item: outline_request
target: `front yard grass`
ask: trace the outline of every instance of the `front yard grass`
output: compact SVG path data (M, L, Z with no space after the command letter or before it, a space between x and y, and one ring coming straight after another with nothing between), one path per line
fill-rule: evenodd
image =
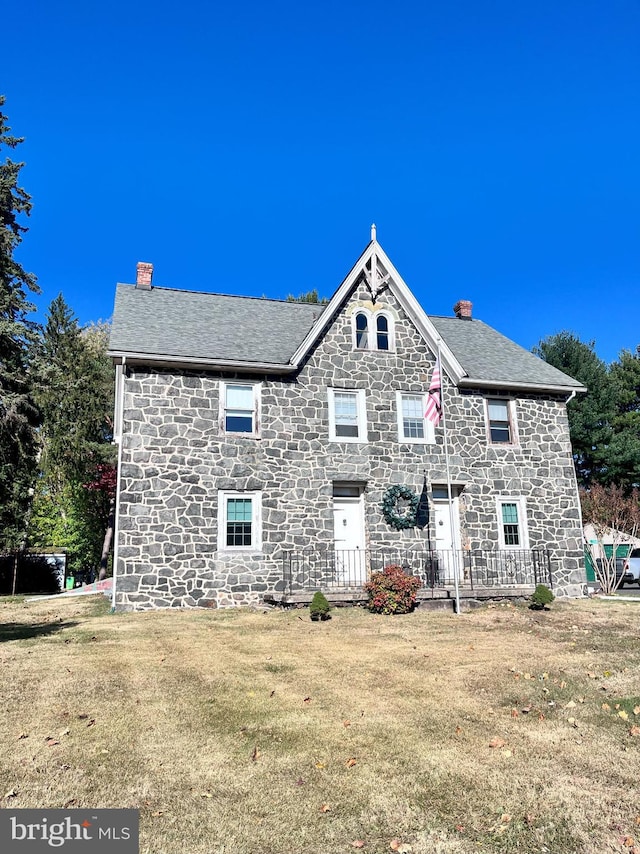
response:
M494 605L459 615L427 611L396 617L377 616L358 609L334 609L330 622L312 623L307 611L168 611L113 615L101 597L27 603L18 599L0 600L0 792L3 807L135 807L141 809L141 854L333 854L339 852L516 852L562 854L640 853L640 756L640 651L637 604L605 601L555 602L550 611L534 612L524 606Z

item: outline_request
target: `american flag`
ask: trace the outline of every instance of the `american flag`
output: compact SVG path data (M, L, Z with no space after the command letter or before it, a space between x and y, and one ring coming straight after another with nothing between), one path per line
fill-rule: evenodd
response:
M440 422L442 416L441 393L441 375L440 358L438 355L434 368L428 392L428 398L424 417L436 427Z

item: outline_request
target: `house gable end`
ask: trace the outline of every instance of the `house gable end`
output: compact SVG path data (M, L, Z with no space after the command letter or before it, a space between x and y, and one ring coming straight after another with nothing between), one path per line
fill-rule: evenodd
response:
M384 294L388 291L395 296L407 317L418 331L431 353L436 354L440 349L443 367L454 383L458 384L467 374L418 302L378 242L374 239L368 245L332 297L323 313L309 331L291 359L292 364L297 367L301 365L312 349L334 321L337 314L343 311L347 302L359 285L363 284L370 296L372 304L384 299Z

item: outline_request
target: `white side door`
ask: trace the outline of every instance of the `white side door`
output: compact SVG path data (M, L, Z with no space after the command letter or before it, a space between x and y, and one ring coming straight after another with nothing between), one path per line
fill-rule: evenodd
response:
M334 541L337 575L337 582L346 586L359 586L366 581L366 562L363 499L359 497L334 497L333 502L334 528Z
M435 548L438 554L440 575L442 580L446 583L453 583L455 566L454 553L460 564L459 543L459 534L457 522L459 518L458 498L454 496L452 500L453 506L453 530L451 522L451 516L448 500L434 499L433 504L433 511L435 530ZM461 580L462 567L458 566L458 576Z

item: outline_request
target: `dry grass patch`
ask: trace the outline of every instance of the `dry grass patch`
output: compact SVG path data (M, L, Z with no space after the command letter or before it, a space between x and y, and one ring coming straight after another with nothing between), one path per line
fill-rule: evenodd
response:
M635 605L594 601L555 604L550 612L532 612L524 607L494 606L461 615L422 612L398 617L374 616L356 609L334 611L329 623L311 623L306 612L174 611L111 615L104 600L76 599L25 604L19 600L0 601L1 724L0 781L5 806L139 807L142 853L236 854L314 854L353 851L352 842L363 841L365 852L389 852L391 842L411 852L551 852L557 854L632 851L640 825L638 795L640 728L640 656Z

